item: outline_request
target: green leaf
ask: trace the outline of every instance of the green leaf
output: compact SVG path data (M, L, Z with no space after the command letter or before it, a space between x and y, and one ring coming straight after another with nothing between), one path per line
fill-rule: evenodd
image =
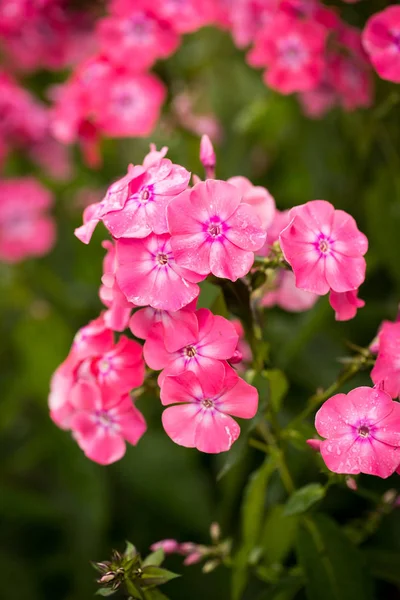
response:
M281 563L286 557L288 553L294 545L296 537L298 522L297 516L288 516L284 514L284 507L281 505L273 505L269 511L265 520L262 535L262 544L264 559L268 564Z
M143 567L150 566L160 566L164 560L165 556L165 554L162 548L160 548L150 554L143 560L142 565Z
M326 489L321 484L313 483L305 486L295 491L287 502L284 508L284 515L287 516L300 514L306 511L314 504L323 498L326 493Z
M125 582L126 589L129 594L136 600L144 600L145 597L143 592L138 585L137 585L131 580L126 579Z
M289 576L282 579L277 583L271 586L269 586L267 590L263 591L261 595L256 598L256 600L292 600L296 596L299 591L304 585L304 578L301 576Z
M141 587L147 587L155 585L160 585L164 584L173 579L180 577L180 575L159 567L157 566L145 566L142 571L140 582Z
M95 594L98 595L105 597L107 597L113 595L116 591L115 589L109 588L99 588L96 592Z
M400 552L393 552L378 548L369 548L362 551L367 563L370 571L374 577L400 586Z
M264 514L266 491L268 481L275 468L275 462L269 457L267 457L261 467L251 475L250 479L245 489L241 515L242 521L242 545L233 560L232 591L232 599L237 600L241 597L247 582L248 560L251 552L257 544L261 531L261 524Z
M126 548L124 553L124 557L127 559L132 559L137 556L137 551L135 547L131 542L127 541L126 542Z
M276 413L280 410L282 402L287 393L289 386L289 384L284 372L278 369L271 369L267 370L264 370L262 374L268 380L270 388L269 399L270 404L274 412Z
M360 552L350 541L340 529L335 522L323 515L319 514L310 517L304 517L298 531L297 546L298 561L302 567L306 578L306 591L308 600L353 600L357 599L372 600L372 583L369 578L369 571L364 567L363 558Z

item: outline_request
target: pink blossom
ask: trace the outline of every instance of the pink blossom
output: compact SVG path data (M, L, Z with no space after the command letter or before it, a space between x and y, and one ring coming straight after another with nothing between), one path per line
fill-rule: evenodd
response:
M144 238L152 232L159 234L167 233L168 229L166 217L166 208L170 201L187 188L191 174L181 166L173 164L169 159L162 158L158 159L151 153L145 159L146 166L129 166L127 175L111 185L102 201L87 208L84 213L84 225L77 229L75 233L79 239L85 243L89 242L94 229L100 219L103 222L114 238Z
M356 474L360 472L385 478L391 475L397 468L399 464L400 447L400 404L392 400L387 392L377 388L359 387L346 394L337 394L326 401L317 413L315 421L317 432L326 439L320 445L321 454L328 468L332 471L338 473Z
M54 243L56 234L54 220L46 213L52 202L52 194L41 183L33 178L27 177L25 178L0 180L0 260L10 263L17 262L29 257L41 256L49 252Z
M304 21L296 20L280 12L257 38L254 48L248 53L248 61L250 65L257 67L268 66L264 79L267 85L283 94L288 94L298 91L306 91L316 87L322 77L324 65L324 51L326 36L326 30L322 26L311 20Z
M153 308L149 306L143 309L137 310L131 318L129 324L131 330L134 335L142 339L147 339L150 331L155 323L161 323L163 330L163 335L165 347L169 352L173 352L192 340L198 331L198 324L196 315L194 315L196 299L179 311L173 312Z
M254 261L254 251L262 247L265 242L266 234L254 209L250 205L241 202L242 197L237 188L224 181L209 180L199 183L176 198L167 207L167 217L171 236L171 244L178 266L195 269L201 275L207 275L211 272L216 276L230 279L234 281L248 273Z
M176 32L164 21L160 21L151 11L140 8L133 8L124 18L113 16L106 17L98 22L97 31L101 52L117 66L125 66L134 71L143 71L153 66L156 60L160 58L165 58L172 54L177 48L180 40Z
M116 282L115 273L117 265L115 247L113 243L107 240L102 243L103 248L107 249L107 253L103 261L103 268L102 285L99 291L99 295L102 302L108 309L104 314L104 320L107 327L115 331L122 331L127 327L132 310L136 306L128 301Z
M372 382L377 383L383 381L385 391L395 398L400 396L400 321L393 322L384 321L378 333L377 358L371 373Z
M197 282L203 280L204 276L177 264L168 234L158 235L152 234L143 239L119 239L116 244L117 256L116 280L121 290L129 301L139 306L149 305L154 308L175 312L184 307L197 297L200 291Z
M360 232L353 217L341 210L337 210L328 202L321 200L315 200L294 208L290 212L291 223L279 235L280 244L286 260L291 266L296 278L296 287L323 296L331 290L341 293L358 289L365 278L366 263L363 257L368 247L368 241L365 235Z
M75 337L68 357L58 368L52 377L49 400L50 416L60 427L68 429L74 410L73 404L71 400L75 387L83 381L90 381L101 386L104 394L116 393L122 396L143 383L144 377L144 365L142 357L142 348L138 343L121 335L118 344L114 344L113 332L106 328L103 315L78 331Z
M350 53L345 54L339 53L333 58L331 67L332 79L338 98L341 104L346 111L352 111L359 107L367 107L371 106L373 99L373 86L370 68L366 61Z
M258 393L256 389L237 376L233 369L227 368L223 377L217 382L205 377L199 378L193 373L189 371L174 377L166 377L162 383L161 392L161 401L164 406L174 404L165 410L162 417L164 429L174 442L185 447L196 448L202 452L217 453L229 450L234 441L239 437L240 427L230 415L248 419L255 416L258 403Z
M202 27L213 23L216 15L215 0L164 0L156 4L154 10L159 17L171 24L176 31L180 33L187 33L196 31Z
M221 125L216 116L211 112L199 113L195 110L198 104L204 105L203 97L198 94L184 91L175 95L172 100L172 106L174 110L176 118L183 127L192 132L197 136L208 135L214 141L218 141L222 139L223 134Z
M273 222L276 210L275 200L265 187L255 186L246 178L241 176L236 176L228 179L227 182L235 186L242 193L242 202L252 206L260 220L262 228L268 229ZM269 231L268 233L268 240L269 238Z
M400 5L393 5L386 8L382 11L373 15L368 21L363 32L362 37L363 45L374 67L381 78L400 84Z
M160 384L165 376L179 374L186 370L194 371L200 378L204 377L211 381L220 380L225 372L223 361L228 360L235 352L239 337L233 325L226 319L220 316L214 315L207 309L198 309L195 314L197 319L197 330L188 343L188 336L183 336L178 328L177 331L176 348L180 344L176 350L170 351L166 348L163 335L163 327L161 323L155 324L150 331L144 346L144 357L148 366L155 370L164 370L159 378Z
M296 287L295 276L291 271L280 269L272 285L272 289L269 289L271 284L267 284L266 292L261 299L261 306L268 307L278 306L284 310L290 312L302 312L310 309L314 306L318 299L318 295Z
M273 18L279 4L279 0L233 0L231 11L231 30L233 39L236 45L240 48L244 48L250 44L256 37L257 33L261 31Z
M331 306L335 311L335 319L338 321L346 321L355 317L358 309L365 306L365 302L361 299L358 298L358 290L354 290L348 292L338 293L331 290L329 297L329 302Z
M163 550L165 554L169 554L178 553L179 551L179 546L180 546L177 540L171 539L165 539L154 543L150 546L150 549L154 552L160 549L162 549Z
M82 381L76 385L72 393L72 404L76 410L71 419L71 427L75 439L88 458L102 465L108 465L122 458L126 450L125 441L135 446L146 430L146 424L143 416L135 406L128 395L122 396L107 391L90 381Z

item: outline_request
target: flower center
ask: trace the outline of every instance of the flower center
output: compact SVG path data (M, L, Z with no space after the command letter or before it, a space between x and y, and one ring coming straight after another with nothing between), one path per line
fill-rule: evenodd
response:
M111 368L111 364L109 360L105 359L103 359L98 362L98 368L99 372L103 374L107 373L110 369Z
M329 252L331 248L329 240L324 237L321 237L317 242L317 247L319 251L320 252L325 255L325 254L329 253Z
M195 347L191 345L189 345L185 347L184 352L185 356L186 356L189 358L193 358L197 353L197 351Z
M361 437L366 438L368 437L370 433L370 428L364 425L358 428L358 435Z
M97 423L103 427L105 428L109 428L113 426L113 420L107 412L102 410L98 410L95 414Z
M220 222L212 222L210 223L209 223L207 231L209 235L213 238L218 238L222 233L222 226Z
M139 192L139 201L142 203L147 203L147 202L150 198L150 193L148 189L149 188L145 188Z
M168 264L168 256L164 253L159 253L156 258L156 260L160 266L164 266Z
M214 407L214 402L210 399L203 399L201 403L202 403L203 407L207 408L211 408Z

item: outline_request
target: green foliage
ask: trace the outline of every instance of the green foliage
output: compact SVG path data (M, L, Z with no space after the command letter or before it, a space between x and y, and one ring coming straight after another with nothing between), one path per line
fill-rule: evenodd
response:
M288 516L300 514L306 511L325 496L326 491L325 487L317 483L311 483L295 491L289 499L284 508L284 514Z

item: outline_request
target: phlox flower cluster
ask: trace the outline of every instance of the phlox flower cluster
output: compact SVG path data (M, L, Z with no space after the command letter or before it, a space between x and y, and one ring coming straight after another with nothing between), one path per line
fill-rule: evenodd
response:
M50 129L50 116L49 109L16 81L10 74L0 69L0 170L9 153L15 150L23 152L34 162L56 179L66 179L70 173L69 157L66 148L52 136Z
M248 49L247 61L250 66L264 69L264 80L267 86L283 94L297 93L305 113L311 117L319 117L337 104L347 111L370 106L373 100L373 89L370 60L384 78L399 82L398 7L391 7L371 18L362 36L360 30L347 24L341 19L339 9L329 8L317 0L189 0L184 2L141 0L110 0L106 5L107 13L94 23L90 44L82 47L82 59L66 82L53 91L54 106L52 123L54 135L62 142L68 144L79 141L87 161L92 167L100 162L98 144L101 137L148 136L158 121L166 95L164 84L150 71L156 62L168 58L181 46L182 36L208 25L230 31L234 42L239 48ZM195 116L187 94L182 94L173 104L182 124L197 133L207 133L219 136L218 126L210 115ZM82 19L64 9L63 31L70 31L69 22ZM72 53L73 43L60 44L64 59ZM51 2L53 12L60 13L62 2ZM93 22L93 15L89 15L83 22ZM63 60L54 52L55 60ZM51 26L57 28L49 16Z
M352 286L360 284L364 278L366 241L351 217L324 201L313 201L284 213L277 211L273 198L265 188L254 186L245 177L234 177L226 181L214 179L216 156L210 140L204 136L200 146L200 157L208 178L204 181L195 176L190 186L190 172L166 158L167 148L157 149L153 146L141 165L129 165L127 174L110 186L102 200L84 208L83 225L74 232L82 242L89 243L94 230L101 220L112 238L102 243L106 251L99 295L106 309L99 318L78 332L68 358L54 373L49 402L52 419L61 427L69 430L89 458L107 464L121 457L125 450L125 441L135 444L145 430L144 421L128 394L144 382L144 365L158 373L163 427L170 438L179 445L210 453L226 452L240 435L240 426L233 417L249 419L256 415L259 392L239 375L251 364L252 354L241 323L212 313L209 309L196 307L202 281L208 276L235 281L241 279L248 285L256 251L268 259L273 246L280 243L290 270L278 269L275 287L263 291L263 305L277 303L289 310L304 310L311 307L319 296L330 289L323 279L328 277L345 308L336 308L344 318L350 318L347 297L354 295ZM140 343L121 336L116 344L113 332L123 332L128 327Z

